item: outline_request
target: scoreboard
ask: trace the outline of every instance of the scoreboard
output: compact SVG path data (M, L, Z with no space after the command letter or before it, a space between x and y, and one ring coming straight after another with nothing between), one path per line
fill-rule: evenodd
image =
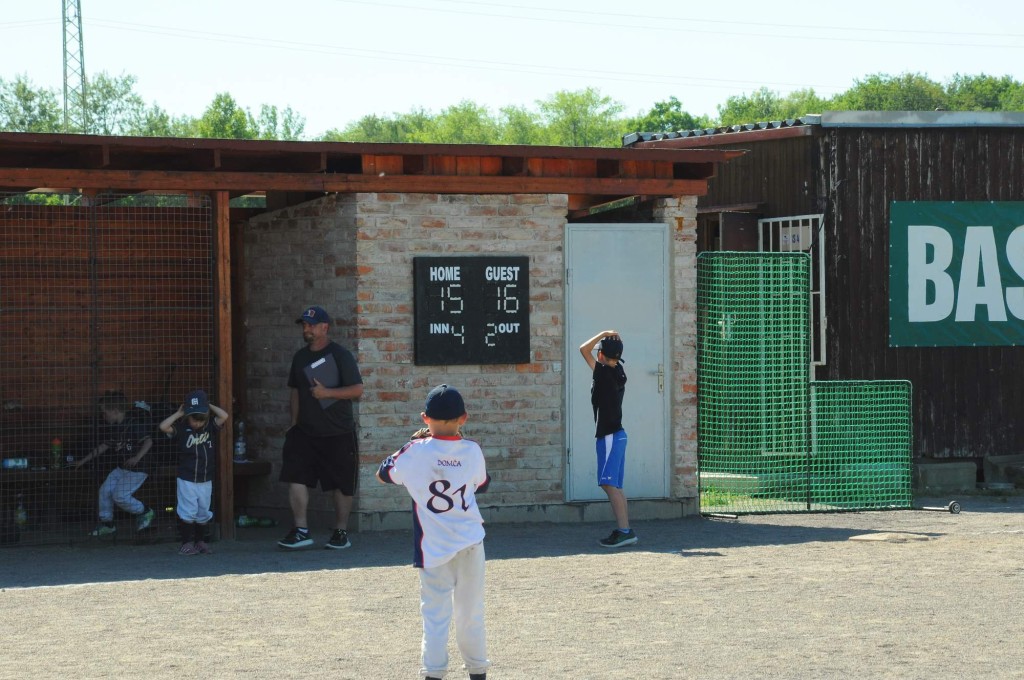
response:
M530 363L529 290L529 258L525 256L458 256L454 257L414 257L414 277L415 363L419 365L448 365Z

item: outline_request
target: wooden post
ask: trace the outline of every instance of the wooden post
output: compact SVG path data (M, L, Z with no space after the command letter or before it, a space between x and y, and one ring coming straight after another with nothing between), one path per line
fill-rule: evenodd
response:
M231 413L231 419L220 435L218 442L218 507L214 514L220 521L221 539L230 540L235 539L233 458L233 426L237 415L233 411L233 367L232 338L231 271L230 222L229 197L228 191L213 191L211 195L213 209L216 265L215 314L216 387L217 403Z

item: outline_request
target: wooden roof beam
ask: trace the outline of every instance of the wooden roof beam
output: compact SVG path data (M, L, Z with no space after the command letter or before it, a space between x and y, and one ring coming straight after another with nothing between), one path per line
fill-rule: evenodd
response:
M624 196L642 194L659 196L704 195L708 189L704 179L649 178L540 177L391 175L282 173L272 172L205 172L97 170L16 168L0 168L0 187L14 187L51 185L101 189L116 187L131 191L152 190L187 190L335 192L342 193L369 192L460 194L558 193L609 196Z

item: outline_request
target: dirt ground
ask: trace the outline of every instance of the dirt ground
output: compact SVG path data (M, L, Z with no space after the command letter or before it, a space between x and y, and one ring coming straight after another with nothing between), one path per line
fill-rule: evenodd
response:
M487 610L491 679L612 678L1024 678L1024 496L960 498L963 513L901 511L638 522L639 546L611 553L595 542L610 529L605 525L489 525ZM181 557L173 544L16 548L0 550L1 678L410 678L417 678L420 629L416 572L411 566L411 532L354 534L352 550L312 549L295 554L275 548L281 529L244 529L238 541L216 543L214 556ZM467 678L453 644L450 678ZM948 499L919 499L919 504L938 504Z

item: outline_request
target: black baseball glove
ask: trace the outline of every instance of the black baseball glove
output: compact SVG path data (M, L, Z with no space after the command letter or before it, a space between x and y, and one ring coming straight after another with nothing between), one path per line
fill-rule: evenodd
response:
M431 436L430 431L428 427L421 427L412 434L409 441L413 440L426 438Z

